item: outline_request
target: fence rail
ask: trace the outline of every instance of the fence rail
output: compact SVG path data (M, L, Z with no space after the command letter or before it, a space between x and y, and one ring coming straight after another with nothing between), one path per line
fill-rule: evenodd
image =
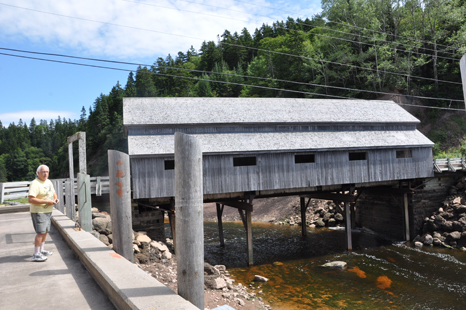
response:
M447 159L435 159L434 162L434 171L440 173L444 172L445 171L455 172L459 170L463 170L466 171L466 167L465 158L449 158Z
M32 183L28 181L26 182L16 182L0 183L0 203L2 203L6 200L10 200L22 198L27 198L30 183ZM109 176L100 176L98 177L90 177L91 185L91 194L98 196L109 193ZM61 196L65 193L65 183L70 181L70 179L50 179L54 185L57 195ZM75 193L77 193L77 181L75 178L74 183ZM59 200L63 200L63 196L62 198Z

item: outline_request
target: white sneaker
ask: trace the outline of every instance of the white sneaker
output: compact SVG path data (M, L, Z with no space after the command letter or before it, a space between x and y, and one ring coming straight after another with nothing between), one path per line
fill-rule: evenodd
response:
M42 253L41 254L45 256L50 256L54 253L51 251L44 250L40 252Z
M41 253L37 253L39 254L34 254L32 257L32 261L35 262L42 262L48 260L46 259L48 258Z

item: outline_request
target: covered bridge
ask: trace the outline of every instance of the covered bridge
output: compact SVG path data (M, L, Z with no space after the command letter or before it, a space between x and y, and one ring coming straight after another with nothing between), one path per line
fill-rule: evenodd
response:
M305 224L306 197L334 199L330 191L352 191L356 188L391 184L395 181L433 177L432 154L433 143L415 128L420 121L392 101L387 101L269 98L123 98L124 127L128 136L128 146L131 164L132 198L153 205L174 205L174 133L179 132L194 135L201 141L203 154L203 178L204 201L217 202L220 229L223 206L227 205L238 208L248 233L249 263L252 264L252 238L250 224L253 198L283 195L296 195L313 194L301 198L301 212ZM337 196L346 206L346 227L350 226L350 210L346 203L354 202L353 197ZM348 248L351 249L351 234L348 228Z
M398 105L389 101L267 98L124 98L124 125L127 132L129 153L131 159L133 199L149 199L162 204L174 196L174 132L181 132L194 135L201 140L203 149L204 191L206 201L214 201L227 198L244 198L244 194L253 192L256 197L321 190L331 185L371 183L433 176L432 163L432 148L434 144L416 129L418 120Z

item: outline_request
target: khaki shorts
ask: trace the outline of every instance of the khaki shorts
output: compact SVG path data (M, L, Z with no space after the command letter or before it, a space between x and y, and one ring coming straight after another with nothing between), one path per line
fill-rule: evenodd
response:
M36 233L39 234L45 234L45 233L50 231L51 221L51 217L52 213L48 213L31 213L31 216L34 228Z

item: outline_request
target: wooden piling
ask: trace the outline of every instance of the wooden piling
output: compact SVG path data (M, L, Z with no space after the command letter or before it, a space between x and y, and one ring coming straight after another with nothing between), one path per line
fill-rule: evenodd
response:
M410 241L410 235L409 223L409 219L408 200L408 194L406 193L404 193L404 213L405 231L405 239L406 241Z
M176 221L176 240L177 270L178 294L192 303L200 309L204 309L204 252L203 219L203 185L202 152L200 141L195 137L181 133L175 132L175 199Z
M129 155L115 150L108 150L109 184L110 210L112 223L113 245L113 250L126 258L129 262L134 262L133 253L131 202L130 173L130 166Z
M218 203L216 204L217 210L218 226L219 232L220 246L223 247L225 246L224 242L223 227L222 217L224 208L224 207L225 206Z
M79 172L77 176L78 186L78 201L79 221L80 227L85 231L92 232L92 220L91 201L90 180L90 176L87 174Z
M306 218L306 210L305 199L304 197L300 197L301 215L302 237L303 236L305 239L307 235ZM310 198L309 199L310 201Z
M346 224L345 228L346 234L347 247L348 251L351 251L352 249L352 225L350 209L350 203L348 202L344 202L345 210L345 218Z

